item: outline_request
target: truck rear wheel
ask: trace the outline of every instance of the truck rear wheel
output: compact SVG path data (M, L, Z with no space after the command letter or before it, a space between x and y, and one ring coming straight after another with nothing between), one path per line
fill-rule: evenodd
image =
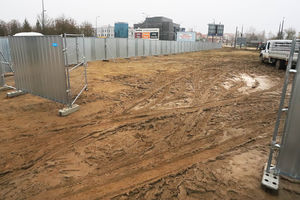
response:
M262 54L261 53L260 57L259 57L261 62L264 63L265 63L264 59Z
M279 70L284 68L284 61L280 60L276 60L275 64L275 68Z

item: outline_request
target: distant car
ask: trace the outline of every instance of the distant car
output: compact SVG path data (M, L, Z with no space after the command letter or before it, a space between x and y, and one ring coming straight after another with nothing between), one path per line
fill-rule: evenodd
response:
M45 36L43 34L36 32L21 32L14 35L15 36Z
M262 43L259 45L259 50L262 51L260 50L265 50L266 46L266 43Z

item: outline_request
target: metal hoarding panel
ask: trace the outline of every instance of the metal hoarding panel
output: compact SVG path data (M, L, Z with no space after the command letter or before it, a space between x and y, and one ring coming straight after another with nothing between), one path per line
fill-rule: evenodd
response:
M128 39L128 57L135 57L136 55L135 50L136 44L135 39Z
M175 46L177 42L176 41L172 41L171 52L173 54L177 53L176 52L176 47Z
M280 150L277 167L279 168L281 174L297 179L300 179L300 133L299 135L300 125L299 121L300 117L300 100L299 102L300 96L300 62L298 59L297 68L297 72L294 79L294 87L292 91L292 94L288 111L285 128L284 132L285 134Z
M72 37L68 38L66 38L67 55L68 64L70 65L72 64L76 64L77 62L77 55L76 42L76 38Z
M144 56L150 56L151 55L150 52L150 40L146 39L144 41Z
M9 44L8 37L0 37L0 50L4 57L4 59L1 55L0 58L0 62L9 62L10 64L11 60L10 49ZM0 67L4 68L3 69L3 73L10 72L12 72L11 68L6 64L0 63Z
M136 39L136 56L144 56L144 48L143 50L144 46L143 39Z
M112 59L117 58L117 43L116 39L106 39L106 59Z
M117 47L118 45L117 54L118 52L117 56L121 58L125 58L128 57L127 54L128 56L127 52L128 48L127 47L127 39L125 38L118 38L116 39L117 41Z
M162 51L161 54L163 55L167 54L167 41L161 41L162 43L161 42L162 46L161 44Z
M67 92L65 68L65 62L63 52L63 41L61 36L38 36L36 37L10 37L9 39L10 43L12 60L15 72L15 83L17 89L55 101L60 103L67 104Z
M178 50L179 42L175 42L174 45L174 53L177 54L178 52Z
M87 37L86 36L84 41L85 45L85 53L86 59L87 61L91 61L96 60L95 53L95 38Z
M81 59L85 56L86 58L86 56L83 51L84 51L84 44L86 43L82 41L84 40L85 42L85 38L83 39L83 37L76 37L76 42L78 43L77 48L78 46L77 51L78 52L76 52L78 56L78 60L77 64L78 63L82 61Z
M2 69L4 68L2 66L0 62L0 87L3 87L5 83L4 78L4 73Z
M166 54L170 54L171 52L171 41L166 41L167 43L167 50Z
M156 44L157 46L157 41L153 40L150 41L151 46L150 44L151 48L151 55L159 55L157 53L157 49Z
M95 41L95 56L96 60L104 60L105 58L105 39L96 38Z
M156 40L156 52L157 54L155 55L161 55L162 53L162 42L158 40L157 42Z

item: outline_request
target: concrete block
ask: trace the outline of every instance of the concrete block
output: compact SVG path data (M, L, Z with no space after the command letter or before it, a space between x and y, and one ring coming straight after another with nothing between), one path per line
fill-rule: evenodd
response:
M73 104L72 107L67 107L59 110L59 116L65 116L70 115L70 114L79 110L80 106L76 104Z
M25 92L21 90L15 90L17 91L9 92L7 93L7 97L10 98L16 97L21 95L25 94Z
M0 87L0 91L6 91L12 89L12 88L4 86L2 87Z

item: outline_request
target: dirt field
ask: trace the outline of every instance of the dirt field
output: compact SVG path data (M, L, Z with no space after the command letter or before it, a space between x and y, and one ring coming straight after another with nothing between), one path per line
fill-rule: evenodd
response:
M108 62L89 62L88 72L89 90L80 97L78 103L81 107L79 111L67 117L59 117L57 111L63 106L28 94L11 99L6 99L6 93L0 91L0 199L150 199L300 199L300 185L281 178L279 194L272 194L263 190L260 184L263 167L267 159L271 137L275 122L284 75L284 71L277 71L273 67L261 64L258 59L258 53L253 51L222 49L217 50L166 56L116 60Z

